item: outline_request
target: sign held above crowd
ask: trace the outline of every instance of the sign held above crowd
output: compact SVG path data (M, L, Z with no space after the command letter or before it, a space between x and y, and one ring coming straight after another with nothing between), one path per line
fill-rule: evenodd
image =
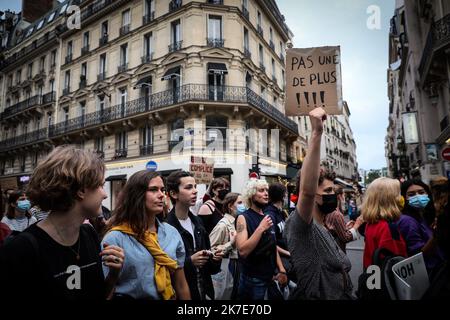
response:
M340 46L333 47L299 48L288 49L286 63L286 81L287 85L286 94L286 116L308 115L311 110L318 107L324 107L328 115L337 115L342 114L343 106L342 92L341 61Z

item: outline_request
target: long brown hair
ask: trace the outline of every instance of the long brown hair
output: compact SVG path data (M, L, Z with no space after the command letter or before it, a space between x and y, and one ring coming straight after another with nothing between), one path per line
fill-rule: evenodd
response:
M108 232L113 227L124 224L128 224L134 233L136 233L139 240L143 239L145 233L150 226L150 218L146 210L146 194L150 181L158 177L163 178L156 172L152 172L145 170L137 172L131 176L125 185L121 195L120 200L107 227Z
M229 206L234 204L237 200L240 195L239 193L229 193L225 196L223 204L223 212L226 213L231 214Z

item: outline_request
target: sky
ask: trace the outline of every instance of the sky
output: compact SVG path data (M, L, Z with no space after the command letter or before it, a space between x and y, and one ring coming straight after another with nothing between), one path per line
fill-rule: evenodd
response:
M343 98L347 101L351 113L350 122L357 148L357 159L359 167L366 170L386 167L384 144L388 122L387 72L388 64L388 41L390 21L395 9L395 1L386 0L276 0L281 13L285 16L287 25L294 34L293 43L295 48L341 45L341 61L343 88ZM374 29L368 29L367 20L373 21L373 10L371 6L376 6L380 14L380 24Z
M390 20L394 13L395 1L389 0L276 0L281 12L285 17L287 24L294 35L293 41L294 47L300 48L305 47L341 45L341 61L343 88L343 98L347 101L351 112L350 121L357 147L357 160L360 169L378 169L386 166L384 143L388 121L387 75L388 61L388 40ZM367 12L372 5L379 9L380 25L373 29L367 28L367 22L373 15L373 11ZM21 0L0 0L0 10L10 9L20 12Z

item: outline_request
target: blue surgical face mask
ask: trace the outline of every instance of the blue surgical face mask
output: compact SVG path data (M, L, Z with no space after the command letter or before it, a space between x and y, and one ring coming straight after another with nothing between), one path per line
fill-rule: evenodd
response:
M21 212L25 212L29 210L31 208L31 204L29 200L19 200L17 203L17 205L16 209Z
M422 209L426 207L430 200L429 196L425 194L426 195L417 195L409 198L408 202L411 207L418 209Z
M244 204L242 202L240 205L239 203L236 207L236 209L238 214L241 214L247 210Z

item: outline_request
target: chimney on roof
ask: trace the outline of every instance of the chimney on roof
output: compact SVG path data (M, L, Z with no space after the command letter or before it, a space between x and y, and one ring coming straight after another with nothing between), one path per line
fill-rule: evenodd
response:
M43 16L53 8L54 0L22 0L22 16L24 20L30 23L34 22Z

